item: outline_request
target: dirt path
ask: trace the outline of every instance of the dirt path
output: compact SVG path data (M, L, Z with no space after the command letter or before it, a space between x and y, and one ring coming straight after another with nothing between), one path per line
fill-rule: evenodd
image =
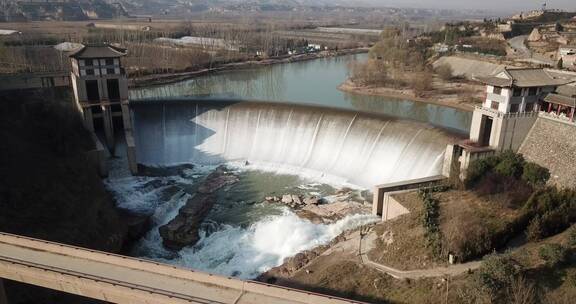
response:
M366 235L360 236L360 248L359 250L362 263L367 266L379 271L387 274L397 279L416 279L430 277L455 276L471 270L477 269L481 265L481 261L476 261L460 264L456 264L445 267L439 267L427 269L404 271L396 269L371 261L368 256L368 252L373 248L372 244L377 238L375 231L369 231Z

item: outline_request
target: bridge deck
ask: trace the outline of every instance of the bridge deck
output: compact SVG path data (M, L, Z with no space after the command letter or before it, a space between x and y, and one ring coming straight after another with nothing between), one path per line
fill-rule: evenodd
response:
M0 233L0 277L102 300L117 303L274 303L282 304L303 303L358 303L352 301L250 281L245 281L193 271L153 262L100 252L38 240Z

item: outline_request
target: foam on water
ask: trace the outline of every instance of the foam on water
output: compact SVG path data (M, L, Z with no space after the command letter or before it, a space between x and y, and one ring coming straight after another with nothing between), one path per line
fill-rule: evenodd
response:
M200 233L201 239L195 246L186 247L177 253L165 250L158 228L167 223L177 215L178 211L191 196L180 187L192 183L191 177L206 175L205 170L187 170L184 176L152 177L127 177L108 179L105 183L115 196L119 207L143 214L151 214L153 228L138 242L133 250L133 255L213 273L244 278L253 278L273 267L281 265L285 258L293 256L298 253L327 243L344 231L377 221L378 218L368 215L352 215L332 224L316 224L300 218L287 208L282 207L280 214L267 216L247 226L231 225L206 221L202 225ZM321 185L317 183L302 184L301 187L311 189Z
M228 164L243 170L260 170L285 174L296 174L309 179L298 190L315 190L314 182L343 186L370 188L378 184L439 174L446 145L452 138L436 128L412 122L392 120L353 113L292 106L270 105L243 103L225 106L192 101L181 103L169 103L132 105L138 162L150 166L167 166L188 163L210 166ZM164 250L158 228L175 217L179 209L190 197L181 186L195 183L195 178L207 173L192 170L180 176L154 178L138 177L125 177L108 180L107 185L114 192L120 207L151 215L155 227L135 246L134 255L224 275L252 278L273 267L280 265L284 259L305 250L327 243L344 231L379 220L369 215L351 215L333 224L315 224L300 218L288 209L268 211L269 205L244 205L242 201L232 207L232 216L241 217L237 210L251 211L263 206L266 211L242 224L218 223L208 219L202 224L200 241L194 246L187 247L176 253ZM254 193L254 184L240 187ZM326 201L333 201L336 196L327 196ZM251 201L261 201L263 197L254 197Z
M157 229L153 229L139 245L140 249L150 258L195 269L228 276L235 276L246 279L255 277L273 267L281 265L285 258L293 256L298 253L327 243L344 231L377 221L378 218L368 215L352 215L330 225L315 224L300 218L287 209L283 215L268 217L245 228L237 226L223 225L216 231L208 235L203 231L201 235L201 239L195 246L183 248L177 255L173 256L162 247L160 236Z

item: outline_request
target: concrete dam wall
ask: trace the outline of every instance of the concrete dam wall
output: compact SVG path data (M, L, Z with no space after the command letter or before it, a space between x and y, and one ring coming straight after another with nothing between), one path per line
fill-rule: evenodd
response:
M204 164L217 164L231 162L247 162L251 168L298 174L305 172L313 172L323 177L333 177L352 184L368 187L383 183L440 174L446 145L454 140L452 136L432 126L410 121L400 121L376 116L323 108L288 105L245 102L223 104L216 101L181 101L173 102L136 103L132 105L138 163L150 166L167 166L185 163Z

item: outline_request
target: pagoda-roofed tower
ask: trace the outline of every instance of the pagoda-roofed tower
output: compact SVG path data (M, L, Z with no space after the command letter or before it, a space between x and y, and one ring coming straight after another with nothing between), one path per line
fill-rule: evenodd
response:
M109 44L99 44L97 45L86 45L74 51L70 55L72 66L71 79L76 104L83 117L86 128L90 131L99 133L103 130L108 148L113 155L115 146L115 124L127 130L132 129L128 107L128 90L126 74L122 66L121 58L127 54L125 49Z

